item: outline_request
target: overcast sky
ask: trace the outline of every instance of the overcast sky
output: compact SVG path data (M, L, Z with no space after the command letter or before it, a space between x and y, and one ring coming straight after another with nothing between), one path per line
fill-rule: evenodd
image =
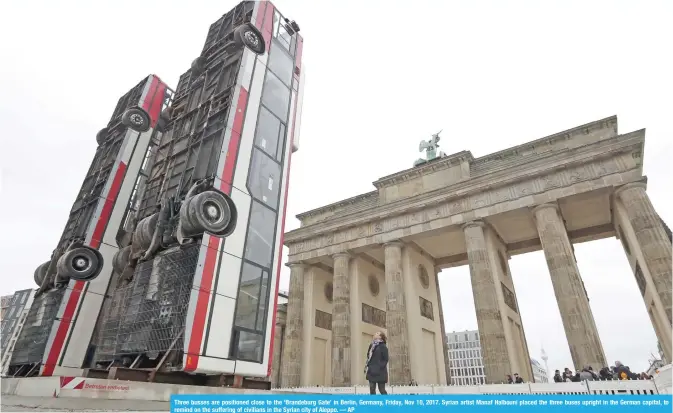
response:
M418 141L443 128L441 149L448 154L468 149L477 157L612 115L618 115L620 133L647 128L644 162L651 198L661 217L673 225L673 201L670 190L672 65L670 60L673 2L658 1L534 1L303 1L279 0L274 2L285 15L298 21L305 39L304 61L308 69L303 114L300 151L293 156L287 230L298 228L297 213L372 190L371 181L409 167L418 156ZM33 287L33 270L50 257L94 153L96 132L107 123L118 98L149 73L155 73L173 86L201 50L209 25L235 5L237 1L41 1L0 2L0 124L1 128L0 223L0 294ZM645 370L650 352L656 352L656 338L621 245L615 238L577 245L576 254L608 360L620 360L637 371ZM538 252L512 258L511 266L531 356L538 359L542 345L549 354L549 369L573 367L543 253ZM447 331L477 329L467 266L442 272L440 279ZM287 288L289 274L284 270L280 288Z

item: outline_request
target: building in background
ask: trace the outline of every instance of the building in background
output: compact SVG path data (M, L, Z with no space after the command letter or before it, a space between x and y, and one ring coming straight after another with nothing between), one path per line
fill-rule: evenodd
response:
M14 295L7 295L1 297L1 305L0 320L4 320L4 316L7 308L10 306L13 296Z
M448 342L448 355L450 362L451 385L474 385L485 384L485 375L479 335L478 330L470 330L461 332L454 332L447 334ZM537 360L531 358L531 365L533 372L534 379L536 383L548 383L548 378L547 369L540 364ZM542 349L543 360L547 357L545 352ZM503 376L503 382L506 380ZM513 374L518 372L510 372Z
M544 363L544 367L545 371L547 374L547 383L548 381L548 377L550 373L550 370L548 364L548 356L546 352L542 346L541 351L541 359L542 359Z
M450 365L451 385L472 385L485 384L485 376L479 336L478 330L471 330L462 332L454 332L447 334L448 342L448 354Z
M14 294L2 297L2 314L3 312L1 327L1 370L3 377L6 373L8 364L15 346L17 337L21 331L34 297L34 290L30 289L16 291Z
M547 383L549 382L547 369L540 364L536 359L531 358L531 364L533 372L534 380L535 383Z

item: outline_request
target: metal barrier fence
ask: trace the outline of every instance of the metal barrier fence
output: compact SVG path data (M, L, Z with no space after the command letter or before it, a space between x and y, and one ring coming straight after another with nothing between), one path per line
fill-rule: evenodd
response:
M660 394L653 380L631 381L614 381L593 381L562 383L535 383L513 384L502 384L463 386L421 385L417 386L387 386L388 394L498 394L504 395L529 394L620 394ZM317 387L284 388L274 389L280 391L304 393L333 394L369 394L369 386L333 387Z

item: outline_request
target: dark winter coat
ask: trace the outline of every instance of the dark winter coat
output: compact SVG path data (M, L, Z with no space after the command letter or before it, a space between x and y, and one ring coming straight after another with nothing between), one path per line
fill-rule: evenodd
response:
M371 382L382 383L388 383L388 371L387 367L389 356L387 345L382 342L376 346L368 363L366 374L366 379ZM366 354L368 355L372 345L370 344Z
M627 366L619 365L621 366L617 366L615 370L617 379L620 380L634 380L636 379L636 375L630 371L629 367Z

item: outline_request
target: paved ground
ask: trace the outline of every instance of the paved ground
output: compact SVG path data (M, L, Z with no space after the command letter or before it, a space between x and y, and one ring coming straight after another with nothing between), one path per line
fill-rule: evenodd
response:
M158 412L163 411L167 412L170 411L170 402L126 400L88 399L82 398L57 398L35 397L7 396L2 395L0 411L5 412L53 411L62 412L77 412L90 411L99 412L114 411L118 412L123 411L151 411Z

